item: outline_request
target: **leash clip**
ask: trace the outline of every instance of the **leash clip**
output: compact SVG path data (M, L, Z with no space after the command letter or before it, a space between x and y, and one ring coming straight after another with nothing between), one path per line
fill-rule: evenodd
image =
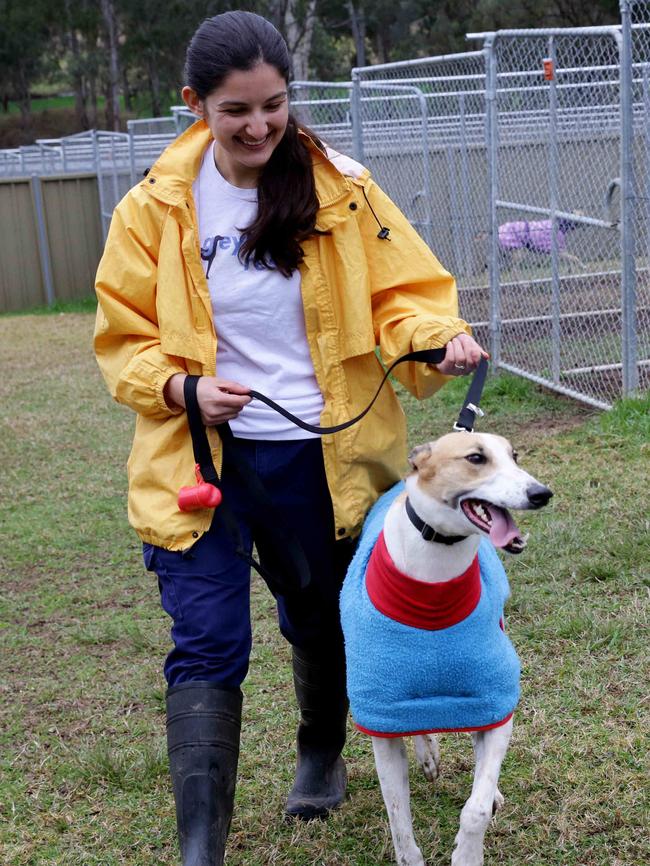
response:
M482 417L486 414L480 407L470 402L465 405L461 414L461 418L467 409L476 417ZM473 426L469 427L461 423L460 424L460 419L454 423L452 428L454 432L466 432L470 433L473 432Z

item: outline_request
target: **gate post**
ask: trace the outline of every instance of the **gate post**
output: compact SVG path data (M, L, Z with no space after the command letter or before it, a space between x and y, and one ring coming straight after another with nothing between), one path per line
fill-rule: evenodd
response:
M633 155L633 148L632 35L630 0L621 0L621 37L619 41L620 77L621 159L621 215L622 299L622 378L623 397L632 394L638 386L636 326L636 285L635 230L636 203Z
M38 248L40 262L46 296L47 305L52 306L55 302L55 295L51 263L49 243L46 226L45 214L40 175L32 174L30 179L36 219Z
M555 36L550 35L548 41L548 56L551 62L552 76L549 82L549 178L551 233L551 374L554 385L560 384L561 372L561 321L558 223L559 155L558 126L557 59Z
M352 73L351 114L353 142L353 158L360 163L364 162L362 123L361 112L361 82L358 68L353 68Z
M498 249L498 217L496 204L498 197L498 126L497 103L497 60L495 48L497 33L488 33L485 38L484 48L486 59L486 135L488 166L489 206L489 221L490 225L489 238L488 263L490 294L490 351L493 368L497 369L500 363L501 331L501 306Z

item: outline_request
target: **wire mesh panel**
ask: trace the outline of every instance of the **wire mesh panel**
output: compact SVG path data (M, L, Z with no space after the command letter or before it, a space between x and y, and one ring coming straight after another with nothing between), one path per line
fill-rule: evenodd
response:
M352 155L354 149L351 116L351 82L320 82L296 81L291 83L289 90L291 110L296 119L316 133L327 145L341 153Z
M487 264L483 248L488 226L488 184L485 129L486 103L485 52L479 51L357 69L353 69L356 147L359 156L371 170L376 180L399 206L445 266L454 273L458 283L461 311L465 318L478 322L485 318L487 306Z
M133 170L130 136L125 133L102 131L95 131L94 136L95 158L103 232L105 238L115 206L135 182Z
M172 106L170 110L172 114L177 132L179 134L183 132L197 120L197 117L184 105L177 106Z
M574 394L597 405L607 406L621 394L622 346L622 298L619 213L621 157L620 57L618 33L612 28L498 33L493 46L496 119L494 241L487 254L495 256L494 305L499 326L492 345L499 364Z

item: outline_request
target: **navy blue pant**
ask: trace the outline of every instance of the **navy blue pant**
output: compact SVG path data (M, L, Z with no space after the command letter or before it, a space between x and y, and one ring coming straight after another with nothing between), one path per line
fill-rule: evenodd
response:
M157 574L163 608L173 620L171 633L174 646L166 660L164 670L169 687L191 680L215 681L225 688L238 688L247 675L251 645L250 598L250 567L235 554L233 541L224 526L217 507L210 530L185 552L171 551L145 543L143 552L146 567ZM284 637L295 646L320 652L339 651L342 644L338 600L341 585L354 549L352 540L336 541L332 505L325 475L320 439L269 441L235 439L232 459L246 461L260 477L273 503L274 512L267 515L271 526L277 513L292 527L307 557L311 573L311 584L299 593L277 598L279 626ZM239 524L245 546L249 551L254 543L251 505L228 464L224 463L222 471L222 493ZM264 549L257 549L261 564L265 565Z

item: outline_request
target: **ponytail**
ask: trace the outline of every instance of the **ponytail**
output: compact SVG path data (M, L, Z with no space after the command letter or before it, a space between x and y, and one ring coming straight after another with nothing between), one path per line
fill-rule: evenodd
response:
M316 192L311 153L298 131L306 133L325 154L324 144L309 130L300 124L290 115L285 134L262 171L258 186L258 210L256 219L245 231L245 237L239 252L242 261L252 260L270 269L275 268L286 277L290 277L305 257L300 243L314 233L319 204Z

